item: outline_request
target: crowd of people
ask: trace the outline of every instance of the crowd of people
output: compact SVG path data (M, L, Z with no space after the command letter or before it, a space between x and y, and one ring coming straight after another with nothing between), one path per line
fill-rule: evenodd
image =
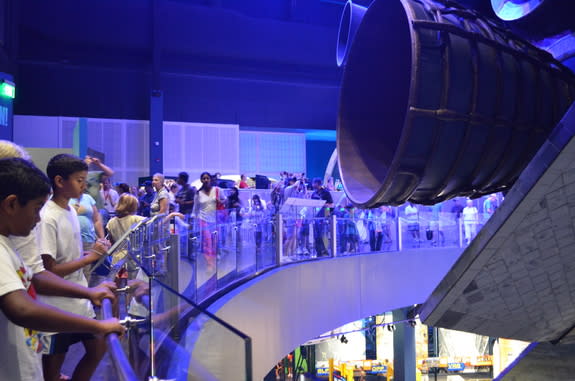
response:
M307 180L303 175L299 177L282 172L280 181L273 187L271 199L275 206L274 210L279 211L286 200L290 198L300 198L321 199L326 201L325 206L310 215L306 207L287 209L284 214L285 236L284 252L287 256L306 254L312 251L308 244L310 232L309 225L313 227L313 248L317 256L326 255L327 232L330 221L326 217L333 215L337 217L337 252L341 254L370 251L375 252L393 250L395 245L402 234L405 247L421 247L426 241L431 246L460 245L469 245L481 227L493 214L503 200L502 195L492 194L476 200L464 199L464 206L461 199L455 199L430 206L417 205L409 202L400 207L383 206L371 209L356 208L344 197L334 203L331 194L336 188L328 185L334 183L331 178L324 187L321 179ZM342 184L337 180L334 184Z

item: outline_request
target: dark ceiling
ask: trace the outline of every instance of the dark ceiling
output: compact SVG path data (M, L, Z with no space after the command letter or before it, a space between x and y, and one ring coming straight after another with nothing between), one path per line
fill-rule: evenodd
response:
M309 128L334 129L340 71L336 66L334 57L338 23L343 1L269 1L265 0L237 1L228 0L214 1L135 1L96 1L80 3L68 0L56 2L19 1L3 0L4 6L11 9L17 21L9 30L9 58L2 61L3 70L15 75L19 95L15 103L15 114L58 115L147 119L149 112L149 95L152 88L162 90L165 98L165 120L216 122L275 128Z
M15 114L52 115L144 119L149 119L149 99L152 88L162 90L164 97L164 120L237 123L243 126L267 128L335 129L341 70L335 64L335 46L340 15L345 2L341 0L133 0L70 1L44 2L32 0L0 0L0 10L5 16L0 27L0 70L14 75L18 91L15 107ZM461 0L467 6L493 15L489 0ZM370 1L362 0L356 4L368 5Z

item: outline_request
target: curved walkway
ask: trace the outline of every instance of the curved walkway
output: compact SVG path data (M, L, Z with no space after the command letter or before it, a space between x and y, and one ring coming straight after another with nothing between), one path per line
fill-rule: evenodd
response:
M350 322L397 308L425 302L429 296L463 251L459 248L413 250L341 257L293 264L277 268L250 281L225 295L210 306L209 310L252 338L253 374L255 380L262 379L279 360L297 346L330 330ZM202 330L191 355L209 365L210 359L222 359L222 353L210 355L210 343L218 339L218 333L207 325ZM234 379L234 364L226 362L226 366L219 367L222 373L217 375L218 379ZM233 361L234 356L224 356Z

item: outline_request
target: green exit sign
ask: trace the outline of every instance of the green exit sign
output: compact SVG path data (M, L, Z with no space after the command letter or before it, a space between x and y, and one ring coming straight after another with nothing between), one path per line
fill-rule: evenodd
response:
M3 80L0 84L0 96L9 98L14 99L15 97L15 87L14 83L11 82L6 80Z

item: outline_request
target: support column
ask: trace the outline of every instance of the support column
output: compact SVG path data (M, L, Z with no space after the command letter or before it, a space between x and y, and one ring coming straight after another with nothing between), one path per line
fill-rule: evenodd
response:
M394 343L394 380L409 381L416 381L416 361L415 338L415 329L406 323L400 323L395 326L393 341ZM407 319L407 314L408 308L393 310L393 321L403 321Z
M150 175L157 173L163 173L163 93L159 90L152 90L150 98L150 113L149 136L150 153L149 162Z
M0 72L0 139L12 141L13 139L13 101L15 94L15 85L12 76L7 73Z
M74 154L83 159L87 154L88 150L88 135L87 118L79 118L73 132L73 150Z
M161 21L161 8L162 0L152 0L151 5L152 44L151 48L152 54L152 76L151 81L150 104L149 144L149 165L150 175L157 173L163 173L163 131L164 107L163 93L161 89L161 68L162 44Z
M15 96L17 95L15 80L14 76L17 74L17 58L19 50L20 2L17 0L0 0L0 26L3 30L0 33L0 39L3 43L0 46L0 139L13 141L14 135L13 117Z

